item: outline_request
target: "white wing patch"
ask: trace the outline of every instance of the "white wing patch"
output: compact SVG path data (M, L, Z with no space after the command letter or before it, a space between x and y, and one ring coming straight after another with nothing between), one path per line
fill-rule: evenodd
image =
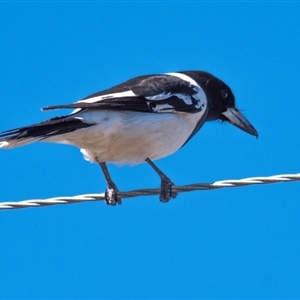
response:
M174 112L174 107L168 104L158 104L160 105L156 105L155 109L154 107L153 110L155 112Z
M206 95L204 91L196 81L190 77L182 73L178 73L175 72L171 73L165 73L165 74L177 77L192 84L194 87L194 91L196 92L192 97L197 100L197 104L194 106L197 108L206 108L207 106L207 99ZM181 94L175 94L178 98L182 99L187 105L192 105L192 100L190 96Z
M152 100L157 101L164 100L172 96L173 95L169 92L170 93L163 93L152 96L150 96L144 97L148 100Z
M130 97L137 97L137 95L132 92L134 91L129 90L128 91L116 93L109 94L98 96L97 96L90 98L81 100L76 102L77 103L92 103L100 101L107 99L115 98Z
M193 90L195 91L195 95L191 96L185 94L177 93L171 94L170 92L168 93L162 93L152 96L144 97L148 100L157 101L164 100L172 96L176 96L178 98L182 100L188 105L192 105L193 103L192 99L190 98L193 97L196 101L197 99L197 103L194 108L198 108L205 107L207 103L207 99L205 94L203 90L198 84L197 82L190 77L184 74L180 73L165 73L165 75L169 75L177 77L185 81L190 83L194 86ZM172 106L168 105L164 105L163 109L166 110L166 108L172 108ZM161 105L154 110L154 111L158 111L162 106Z
M167 99L171 97L171 96L175 96L180 99L184 101L187 105L192 105L192 101L190 96L188 95L177 93L172 94L170 93L162 93L157 95L145 97L147 100L158 101Z

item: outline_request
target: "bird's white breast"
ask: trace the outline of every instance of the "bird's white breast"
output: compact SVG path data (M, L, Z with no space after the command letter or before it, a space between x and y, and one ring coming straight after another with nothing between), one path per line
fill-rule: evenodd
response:
M178 150L186 141L193 131L205 110L204 108L202 111L192 114L178 112L176 113L145 113L125 111L119 111L97 110L87 111L77 114L77 117L82 119L86 122L95 124L95 125L51 138L50 140L56 142L61 143L72 144L80 148L86 159L92 162L100 161L103 162L113 162L119 164L138 164L149 158L153 160L167 156Z

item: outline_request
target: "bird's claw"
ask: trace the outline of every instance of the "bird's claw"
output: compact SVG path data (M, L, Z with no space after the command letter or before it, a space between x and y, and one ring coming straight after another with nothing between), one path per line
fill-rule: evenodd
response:
M175 198L178 194L178 193L173 191L172 188L174 185L172 181L168 179L163 179L161 182L161 188L160 195L159 197L160 201L165 203L169 201L171 198Z
M117 204L121 204L122 202L122 200L119 196L118 198L118 190L115 186L114 188L107 188L105 192L105 203L108 205L115 206Z

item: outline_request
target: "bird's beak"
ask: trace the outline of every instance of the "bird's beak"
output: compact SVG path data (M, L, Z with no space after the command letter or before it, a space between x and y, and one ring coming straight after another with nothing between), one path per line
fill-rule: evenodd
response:
M256 130L246 118L235 108L230 107L232 108L227 108L227 110L226 111L222 113L228 120L228 122L246 132L257 137L258 137L258 133Z

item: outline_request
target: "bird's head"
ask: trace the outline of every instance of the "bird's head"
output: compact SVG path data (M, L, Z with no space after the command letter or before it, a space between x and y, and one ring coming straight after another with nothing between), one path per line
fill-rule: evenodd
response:
M208 98L209 109L208 116L207 120L219 120L223 122L227 122L252 135L258 137L258 133L254 127L251 124L235 106L235 98L229 86L222 81L210 74L204 73L202 78L202 82L201 86L205 91Z

